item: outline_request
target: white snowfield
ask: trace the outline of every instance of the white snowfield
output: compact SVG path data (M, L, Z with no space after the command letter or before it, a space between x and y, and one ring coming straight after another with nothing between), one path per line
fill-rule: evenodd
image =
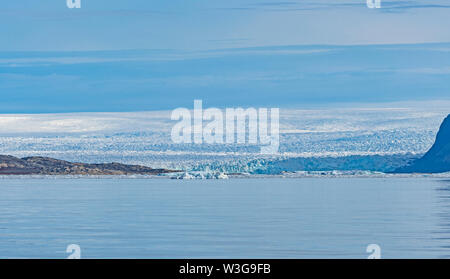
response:
M426 152L433 143L436 133L443 118L448 115L450 102L441 101L416 104L385 104L379 107L346 106L340 109L280 109L280 147L278 155L261 155L259 146L249 145L173 144L169 133L176 121L170 120L171 111L111 113L24 114L8 114L0 115L0 153L21 157L32 156L47 156L65 160L97 163L113 161L130 164L139 164L157 168L174 168L188 171L234 173L266 174L295 173L321 171L382 171L391 170Z

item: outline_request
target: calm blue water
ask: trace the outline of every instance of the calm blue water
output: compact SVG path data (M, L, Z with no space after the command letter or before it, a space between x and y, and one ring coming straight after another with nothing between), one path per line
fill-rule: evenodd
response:
M155 179L0 179L0 258L66 258L66 246L73 243L81 246L83 258L348 258L367 258L366 245L374 243L381 247L383 258L413 257L428 258L450 258L450 181L436 178L320 178L305 179L244 179L197 181L186 181Z

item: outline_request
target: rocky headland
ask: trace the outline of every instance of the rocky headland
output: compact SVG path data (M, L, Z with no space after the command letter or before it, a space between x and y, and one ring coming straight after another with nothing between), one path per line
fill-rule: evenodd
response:
M0 175L130 175L134 174L149 175L156 175L166 173L179 172L174 170L162 169L154 169L149 167L137 165L129 165L117 163L90 164L84 163L76 163L45 157L33 157L19 158L7 155L0 155Z
M435 142L429 151L422 157L414 161L410 164L404 167L402 167L394 171L394 173L435 173L450 172L450 115L448 115L441 125L439 130L437 134Z

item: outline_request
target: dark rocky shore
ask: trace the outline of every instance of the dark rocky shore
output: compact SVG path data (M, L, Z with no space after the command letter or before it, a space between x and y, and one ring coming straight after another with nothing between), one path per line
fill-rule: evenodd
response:
M398 169L393 173L433 173L450 172L450 115L448 115L441 125L439 130L434 144L428 152L421 158L416 160L409 165Z
M4 155L0 155L0 175L83 175L129 175L134 174L153 175L176 172L178 171L163 169L155 169L148 167L136 165L128 165L117 163L94 164L76 163L45 157L35 157L19 158L12 156Z

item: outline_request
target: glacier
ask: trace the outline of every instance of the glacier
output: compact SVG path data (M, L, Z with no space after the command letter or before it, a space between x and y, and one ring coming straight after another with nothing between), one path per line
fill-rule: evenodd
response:
M379 107L347 106L340 108L294 109L292 108L280 109L280 144L279 155L261 155L259 146L247 144L200 145L192 144L175 144L171 142L170 131L175 122L170 120L170 111L135 112L40 114L0 114L0 153L19 157L36 156L47 156L68 161L92 163L117 162L128 164L138 164L156 168L169 168L183 170L195 176L221 174L277 175L289 173L297 175L313 174L317 172L348 171L352 172L359 171L372 173L392 171L423 155L432 145L441 121L448 113L449 101L425 104L385 104Z

